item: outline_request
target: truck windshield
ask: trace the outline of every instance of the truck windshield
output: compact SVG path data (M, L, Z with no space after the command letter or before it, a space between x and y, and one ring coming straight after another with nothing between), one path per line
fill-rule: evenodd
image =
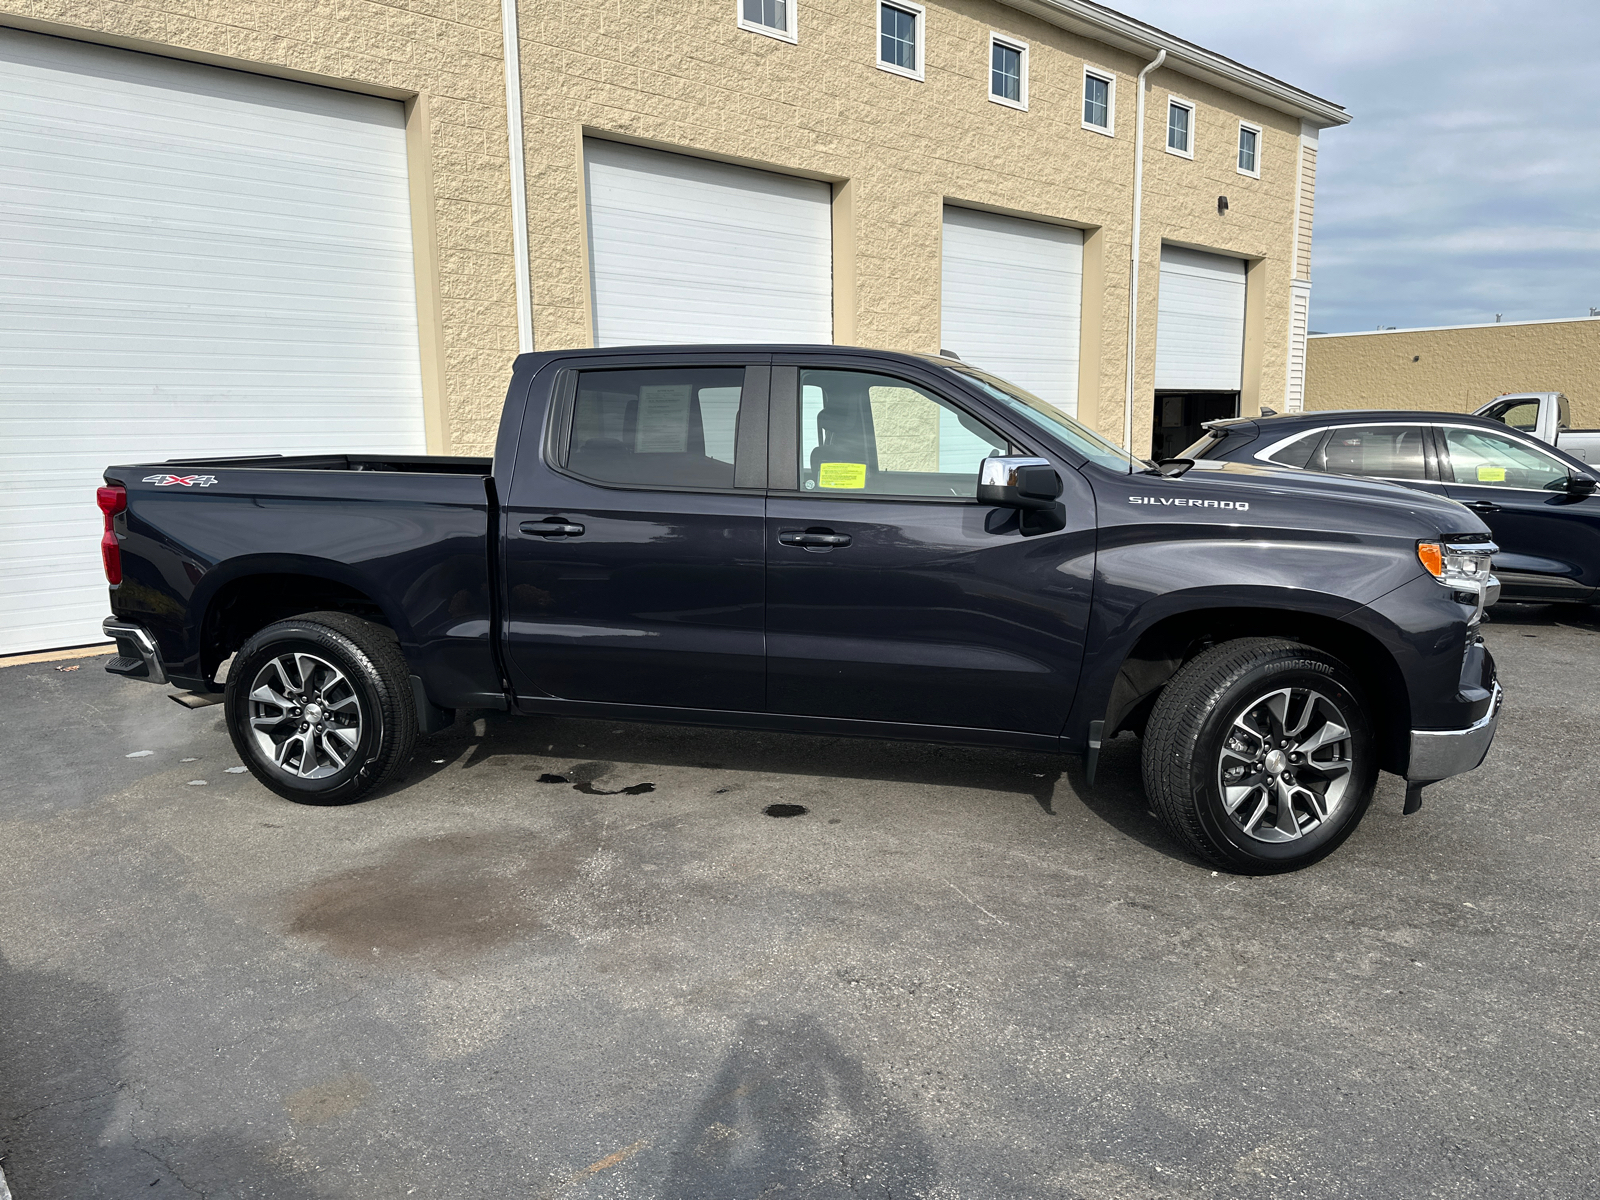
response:
M1017 415L1022 417L1102 467L1128 473L1146 470L1149 464L1130 455L1121 448L1079 423L1056 407L1009 382L974 368L940 364L947 370L976 385Z

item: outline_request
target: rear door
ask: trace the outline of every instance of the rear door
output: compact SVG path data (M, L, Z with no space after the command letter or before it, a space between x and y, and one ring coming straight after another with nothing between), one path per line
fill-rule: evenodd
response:
M1535 445L1486 428L1441 424L1435 430L1448 496L1465 504L1488 524L1500 549L1493 564L1508 597L1551 600L1588 600L1600 585L1600 497L1577 498L1555 489L1569 477L1569 464Z
M980 461L1015 447L1010 437L937 385L905 368L863 369L860 360L785 362L780 355L773 368L772 452L767 523L768 709L779 713L1055 734L1064 724L1079 670L1090 597L1095 529L1089 485L1078 471L1062 466L1068 523L1061 533L1022 538L1013 512L981 506L974 498Z
M558 375L544 444L525 433L504 509L508 664L519 694L598 702L760 712L764 702L763 612L765 440L769 368L763 355L726 355L694 359L666 356L656 365L641 364L635 355L613 366L595 359Z
M1378 422L1370 424L1333 427L1316 447L1308 463L1310 469L1377 479L1441 495L1446 494L1434 443L1425 424L1411 422Z

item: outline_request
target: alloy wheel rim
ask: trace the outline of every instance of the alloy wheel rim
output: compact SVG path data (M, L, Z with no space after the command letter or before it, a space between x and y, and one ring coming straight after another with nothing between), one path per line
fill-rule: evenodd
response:
M282 774L294 779L320 779L333 775L346 768L360 743L364 722L359 694L344 673L324 658L303 652L289 652L265 662L253 680L248 698L250 731L253 742L263 759Z
M1353 740L1349 723L1334 700L1311 688L1279 688L1264 694L1241 707L1227 732L1218 758L1217 775L1224 808L1236 828L1250 838L1265 843L1287 843L1307 836L1336 815L1346 799L1354 776Z

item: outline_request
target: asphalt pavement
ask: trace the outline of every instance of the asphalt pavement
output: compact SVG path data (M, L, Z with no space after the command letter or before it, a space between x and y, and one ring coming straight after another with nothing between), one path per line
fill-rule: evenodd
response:
M308 809L275 797L240 770L216 707L186 712L157 688L104 675L98 658L0 668L0 1164L17 1200L191 1196L698 1200L1054 1197L1113 1200L1285 1197L1593 1197L1600 1186L1600 902L1596 732L1600 727L1600 618L1595 611L1498 605L1487 633L1508 692L1499 739L1482 770L1429 788L1422 813L1402 818L1402 784L1385 775L1368 818L1336 856L1299 874L1260 879L1221 875L1184 857L1145 808L1132 736L1110 743L1091 789L1077 760L1001 751L475 714L425 743L405 784L350 808Z

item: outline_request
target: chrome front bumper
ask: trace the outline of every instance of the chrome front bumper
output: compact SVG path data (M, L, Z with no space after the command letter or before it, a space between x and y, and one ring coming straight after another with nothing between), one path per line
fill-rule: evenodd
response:
M1457 730L1412 730L1411 735L1410 758L1406 777L1410 782L1421 783L1436 781L1474 770L1482 763L1492 743L1496 730L1503 698L1503 689L1496 680L1488 711L1484 717L1469 727Z
M168 680L155 644L149 633L140 626L111 617L104 620L102 627L105 635L117 643L117 656L108 661L105 668L107 672L158 684L166 684Z

